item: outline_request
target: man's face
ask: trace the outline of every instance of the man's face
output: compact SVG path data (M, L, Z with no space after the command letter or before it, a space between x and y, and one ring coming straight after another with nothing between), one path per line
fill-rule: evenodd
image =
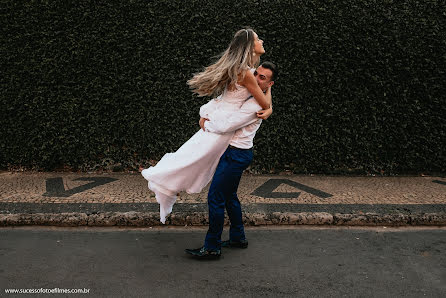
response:
M268 87L272 86L274 83L274 81L271 81L272 73L273 72L269 69L259 66L254 73L254 75L260 88L265 92L266 91Z

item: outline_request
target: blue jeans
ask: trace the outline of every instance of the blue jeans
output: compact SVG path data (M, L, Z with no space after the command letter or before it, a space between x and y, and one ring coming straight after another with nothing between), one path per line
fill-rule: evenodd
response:
M253 158L253 150L243 150L228 148L221 157L212 181L208 194L209 218L209 228L205 240L204 246L210 250L216 250L221 248L221 236L224 224L224 209L226 208L230 221L230 240L235 241L245 240L244 230L242 217L241 206L237 195L237 191L242 173L249 165Z

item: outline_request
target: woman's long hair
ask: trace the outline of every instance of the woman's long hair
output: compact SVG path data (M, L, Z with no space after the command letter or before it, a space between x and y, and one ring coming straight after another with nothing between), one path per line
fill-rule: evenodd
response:
M257 66L259 59L255 59L255 55L253 51L254 47L254 31L251 29L240 29L234 36L229 46L219 57L218 61L205 68L204 71L195 74L187 83L189 85L193 92L198 94L198 96L215 96L221 94L226 87L235 84L239 79L243 79L245 73L243 70ZM242 78L238 76L242 74Z

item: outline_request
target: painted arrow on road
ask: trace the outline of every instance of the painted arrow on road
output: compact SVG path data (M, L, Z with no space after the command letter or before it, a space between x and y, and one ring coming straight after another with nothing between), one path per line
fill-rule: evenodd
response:
M285 179L270 179L264 183L253 192L250 194L266 198L298 198L301 192L273 192L280 184L286 184L295 188L306 192L312 194L321 198L325 198L332 197L333 195L311 187L301 184L291 180Z
M437 180L433 180L432 182L444 185L446 185L446 182L444 181Z
M46 180L46 193L43 194L43 196L50 197L68 197L74 194L82 192L93 188L102 185L118 180L114 178L108 177L83 177L72 180L75 181L93 181L93 182L83 185L67 190L65 190L62 177L55 178L50 178Z

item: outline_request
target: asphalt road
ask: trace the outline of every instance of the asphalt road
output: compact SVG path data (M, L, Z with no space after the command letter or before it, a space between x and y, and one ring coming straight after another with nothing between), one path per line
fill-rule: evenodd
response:
M89 288L89 294L39 295L27 295L35 297L178 297L210 297L214 296L249 297L446 297L446 228L401 228L397 229L375 228L314 228L297 226L289 228L248 228L249 249L224 249L222 257L214 261L195 260L184 253L184 248L195 248L201 246L206 230L198 228L171 228L167 227L138 229L98 228L64 228L20 227L0 229L0 296L12 297L20 295L5 294L5 289L55 288L66 289Z

